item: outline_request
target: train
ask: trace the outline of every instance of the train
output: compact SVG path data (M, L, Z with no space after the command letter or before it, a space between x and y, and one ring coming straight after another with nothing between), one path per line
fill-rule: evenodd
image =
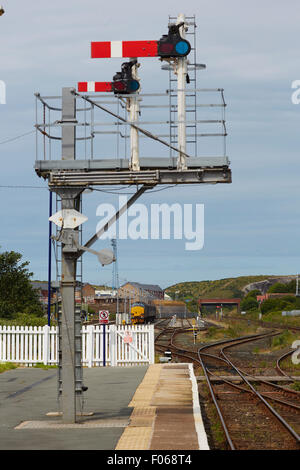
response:
M187 312L185 303L180 301L153 300L148 303L138 302L132 304L130 313L131 319L131 324L140 324L151 323L155 321L155 319L170 318L175 315L178 318L186 318Z
M154 321L156 317L156 311L155 306L141 302L137 302L131 305L131 323L134 324L143 324L150 323L154 322Z

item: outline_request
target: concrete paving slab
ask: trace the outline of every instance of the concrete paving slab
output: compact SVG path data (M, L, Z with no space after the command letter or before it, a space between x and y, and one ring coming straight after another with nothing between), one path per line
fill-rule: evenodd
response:
M59 411L57 399L57 369L20 368L8 371L0 374L0 450L114 450L117 443L131 414L132 409L129 405L136 390L146 373L148 366L130 367L84 368L83 372L85 385L89 387L85 395L85 403L83 411L92 416L80 416L78 422L82 424L71 429L64 426L50 427L46 425L52 419L53 424L60 422L57 416L50 418L46 413ZM27 421L27 426L16 429L14 428ZM35 428L28 426L29 422L37 424ZM109 422L111 419L111 426L103 426ZM119 426L114 426L119 419Z

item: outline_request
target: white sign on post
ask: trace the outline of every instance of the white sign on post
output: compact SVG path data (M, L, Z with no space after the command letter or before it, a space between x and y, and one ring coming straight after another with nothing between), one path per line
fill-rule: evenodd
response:
M109 311L99 311L99 323L102 324L108 324L109 320Z
M132 335L130 331L125 331L125 333L123 339L124 343L131 343L133 340Z

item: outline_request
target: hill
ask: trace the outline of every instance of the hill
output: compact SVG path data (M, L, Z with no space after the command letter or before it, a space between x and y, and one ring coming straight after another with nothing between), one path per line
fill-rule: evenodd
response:
M227 278L219 280L211 280L179 283L166 288L165 292L173 299L177 298L179 300L187 300L191 299L191 303L200 297L213 298L242 298L248 291L261 287L263 292L266 287L271 285L276 282L287 282L296 276L286 276L258 275L256 276L242 276L234 278Z

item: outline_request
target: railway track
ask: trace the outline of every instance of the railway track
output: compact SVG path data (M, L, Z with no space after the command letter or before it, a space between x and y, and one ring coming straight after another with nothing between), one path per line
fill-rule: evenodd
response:
M300 393L296 392L263 379L259 381L257 385L249 381L251 375L238 368L229 357L227 351L232 348L251 342L274 335L279 333L268 333L223 341L210 345L203 346L198 352L200 362L204 372L208 386L225 434L230 449L234 450L257 449L299 449L300 439ZM226 374L236 374L237 378L242 379L242 386L233 383L226 380ZM220 383L212 383L211 377L220 377ZM219 372L222 368L222 379ZM216 364L218 372L216 375Z
M183 327L174 329L166 328L159 333L156 344L158 351L171 350L172 354L194 363L197 367L201 366L205 376L208 387L226 438L228 448L232 450L269 449L300 449L300 393L269 381L262 378L257 382L249 381L252 375L236 366L230 356L231 349L279 334L278 332L274 331L257 335L251 335L231 340L227 339L219 342L203 346L196 351L186 349L175 343L175 339L188 329ZM226 375L235 375L242 386L226 379ZM286 375L279 366L278 373ZM279 362L288 355L284 354L277 362ZM211 378L220 379L213 383Z

